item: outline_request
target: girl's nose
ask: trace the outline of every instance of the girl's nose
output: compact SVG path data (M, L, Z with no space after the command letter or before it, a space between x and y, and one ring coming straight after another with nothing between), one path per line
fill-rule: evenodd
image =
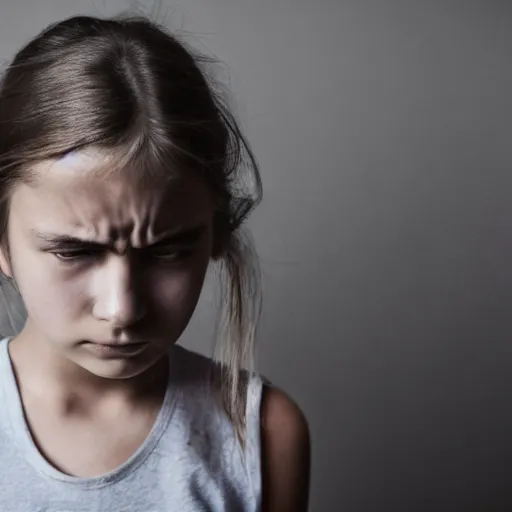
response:
M93 316L99 320L109 322L113 328L120 328L127 327L135 323L143 317L146 312L142 298L134 277L134 273L129 264L124 258L114 258L106 264L106 266L100 276L98 276L99 281L95 295L95 301L93 307Z

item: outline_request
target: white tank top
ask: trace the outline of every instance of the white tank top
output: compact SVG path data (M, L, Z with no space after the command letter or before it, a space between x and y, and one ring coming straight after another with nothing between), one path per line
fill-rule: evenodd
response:
M256 374L249 379L246 415L247 422L246 449L242 451L229 421L214 402L208 387L209 359L178 346L170 350L169 382L163 403L152 430L143 444L123 465L104 475L92 478L73 477L60 472L46 461L35 446L25 421L19 393L7 349L9 339L0 340L0 512L203 512L255 512L260 510L261 492L260 457L260 407L262 392L262 380Z

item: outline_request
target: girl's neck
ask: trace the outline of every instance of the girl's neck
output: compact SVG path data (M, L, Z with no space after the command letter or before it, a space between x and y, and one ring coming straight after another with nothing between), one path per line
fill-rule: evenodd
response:
M132 378L124 379L108 379L93 374L62 355L47 342L38 338L32 327L27 323L23 331L9 342L9 353L21 393L29 393L42 399L66 403L77 400L84 403L99 404L109 402L128 403L134 406L138 403L161 402L166 389L168 370L168 361L165 357L143 373Z

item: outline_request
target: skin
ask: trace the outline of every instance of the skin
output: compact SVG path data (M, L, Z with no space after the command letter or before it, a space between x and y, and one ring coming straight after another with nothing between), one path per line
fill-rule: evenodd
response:
M309 427L303 412L287 395L277 388L266 387L263 394L261 415L262 473L262 512L304 512L308 510L310 479L311 451Z
M0 252L0 267L4 273L14 278L25 303L28 319L22 332L10 342L9 348L28 423L36 444L48 461L63 472L77 476L91 477L113 470L129 458L148 435L159 411L167 380L166 350L180 337L196 307L213 249L213 203L206 186L192 178L165 182L141 183L131 175L103 177L93 172L109 164L108 155L88 150L59 160L43 162L34 168L36 180L19 184L12 193L8 224L9 256L4 247ZM266 389L262 409L262 450L265 511L306 510L309 481L309 433L302 413L285 394L275 389ZM138 354L129 357L102 352L92 342L101 344L116 342L145 342Z
M3 265L14 277L28 311L27 325L12 347L29 337L32 345L54 352L56 368L50 368L55 376L64 372L68 383L72 372L76 378L95 376L103 389L108 380L127 379L139 375L152 366L180 336L195 309L211 254L213 208L209 193L200 181L142 184L114 177L107 180L90 172L104 163L100 156L86 155L62 161L44 163L37 168L40 177L34 184L19 184L12 196L8 228L12 268L4 258ZM98 358L83 340L105 343L112 341L126 342L151 341L139 358ZM99 245L66 243L55 239L64 235Z

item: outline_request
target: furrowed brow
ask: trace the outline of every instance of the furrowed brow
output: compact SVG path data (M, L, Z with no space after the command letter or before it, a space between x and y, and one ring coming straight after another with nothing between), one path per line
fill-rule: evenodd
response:
M95 240L81 238L69 235L50 233L45 233L33 228L32 233L37 239L51 246L72 246L107 247L112 244L107 243L102 243ZM163 236L156 242L149 246L154 247L176 245L190 245L196 242L203 234L207 228L206 224L202 224L197 226Z
M78 245L101 246L105 246L105 244L99 242L94 240L80 238L74 236L58 234L50 233L44 233L34 229L33 228L32 232L38 240L45 242L50 245Z
M207 226L205 224L201 224L178 232L165 235L159 240L153 244L151 244L151 247L165 246L176 245L176 246L183 245L190 245L196 242L203 234L206 230Z

